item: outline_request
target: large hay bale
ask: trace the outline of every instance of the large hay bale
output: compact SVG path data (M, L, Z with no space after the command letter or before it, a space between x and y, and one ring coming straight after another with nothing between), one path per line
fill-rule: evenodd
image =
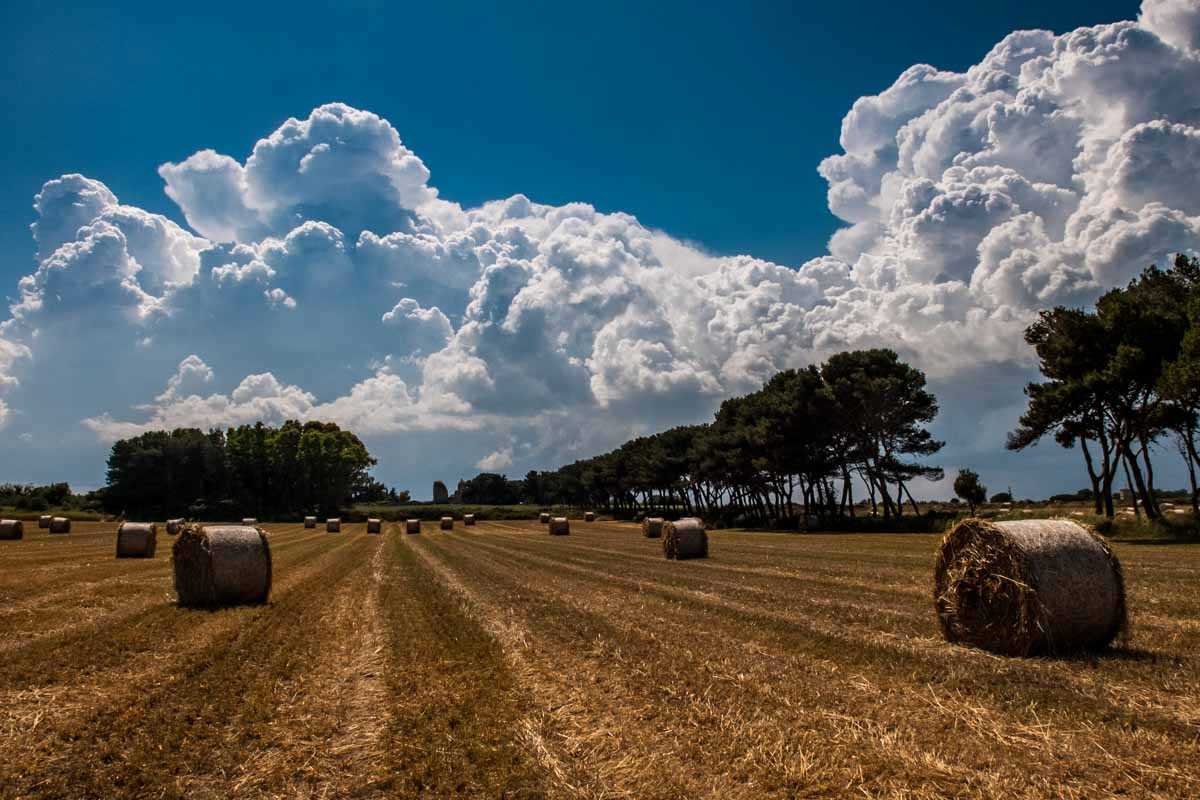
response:
M659 538L662 534L665 521L662 517L647 517L642 520L642 533L644 537L651 538Z
M452 517L448 516L444 516L440 518L440 530L452 530L454 521Z
M317 518L314 516L304 516L304 529L315 529L317 521Z
M549 525L549 535L569 535L569 520L565 517L557 517L552 519Z
M382 527L382 521L378 518L368 518L367 523L367 534L380 534Z
M595 513L590 511L584 513L584 521L590 523L595 521Z
M326 533L338 533L341 529L341 522L340 518L330 518L326 520Z
M707 558L708 554L708 539L703 521L697 518L684 518L674 522L667 522L662 525L662 534L664 555L669 559Z
M61 517L52 517L48 528L50 534L66 534L70 532L71 522L69 518Z
M934 603L945 639L1005 655L1026 656L1105 647L1127 628L1126 598L1121 564L1101 537L1071 520L1025 520L994 523L975 518L960 522L944 536L935 566Z
M464 514L463 521L465 526L474 526L476 522L476 518L474 514Z
M48 529L52 518L49 514L45 515L41 515L39 518L38 527L41 529Z
M116 547L116 558L153 558L156 552L157 536L157 525L153 523L124 522L118 527Z
M243 526L257 526L258 522L257 518L249 517L244 517L241 522Z
M407 519L405 525L407 534L417 534L421 533L421 519Z
M4 519L0 521L0 540L18 540L23 539L23 524L21 520Z
M176 541L173 548L175 586L181 606L206 607L265 603L269 596L272 580L272 564L268 537L262 529L250 526L188 526Z
M166 523L166 530L168 534L173 536L178 535L182 532L185 524L185 520L181 518L175 518L173 519L168 519Z
M543 512L539 514L539 522L542 524L549 524L551 518L549 513Z

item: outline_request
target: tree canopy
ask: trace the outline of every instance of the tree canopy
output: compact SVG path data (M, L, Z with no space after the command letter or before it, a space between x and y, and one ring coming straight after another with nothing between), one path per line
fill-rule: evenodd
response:
M309 511L332 514L352 500L377 499L389 491L369 476L367 470L376 463L358 437L333 423L288 421L276 428L259 423L205 432L192 428L149 432L114 443L108 460L107 485L103 493L104 506L110 511L157 518L186 515L198 518L230 518L246 514L265 517Z
M1096 512L1113 516L1113 484L1123 477L1133 491L1139 508L1152 518L1161 516L1154 479L1153 453L1157 442L1173 436L1188 467L1194 509L1199 499L1195 471L1200 462L1196 439L1200 392L1200 261L1181 254L1168 271L1151 266L1125 287L1111 289L1098 300L1093 310L1059 307L1043 311L1024 338L1035 349L1044 380L1026 385L1027 408L1006 446L1016 451L1032 446L1048 435L1066 449L1078 446L1091 483Z

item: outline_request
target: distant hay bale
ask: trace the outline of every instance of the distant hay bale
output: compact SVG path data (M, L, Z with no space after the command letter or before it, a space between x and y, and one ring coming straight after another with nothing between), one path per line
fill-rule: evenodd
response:
M942 631L947 641L970 645L999 654L1019 656L1104 648L1126 629L1127 615L1125 590L1121 565L1103 538L1070 520L1025 520L993 523L969 518L955 525L944 538L935 564L934 601Z
M448 516L444 516L440 518L440 530L452 530L454 521L452 517Z
M251 517L247 517L242 519L242 526L257 526L258 522L256 518Z
M153 523L124 522L118 527L116 547L116 558L153 558L156 552L157 536L157 525Z
M367 534L381 534L382 523L381 519L375 518L368 518L367 523Z
M417 534L421 533L421 521L418 519L408 519L405 524L406 534Z
M539 522L542 524L548 524L551 518L549 513L542 512L539 516Z
M557 517L552 519L549 525L549 535L569 535L569 520L565 517Z
M695 517L681 519L675 522L665 522L662 526L663 549L665 558L679 560L697 558L706 558L708 554L708 539L703 521Z
M474 526L476 522L476 518L474 514L464 514L463 520L464 526Z
M250 526L188 526L175 542L173 549L175 586L180 606L207 607L266 603L269 596L272 580L272 562L267 534L259 528Z
M166 530L168 534L173 536L178 535L181 533L185 524L185 520L181 518L175 518L173 519L168 519L166 523Z
M341 522L340 518L330 518L326 520L326 533L338 533L341 529Z
M48 528L50 534L66 534L70 532L71 522L69 518L61 517L52 517Z
M657 538L661 536L665 522L663 518L659 517L647 517L642 520L642 533L644 537L651 538Z
M584 513L584 521L590 523L595 521L595 513L590 511Z
M309 529L315 529L317 521L317 518L314 516L305 516L304 519L304 528Z
M4 519L0 521L0 540L19 540L23 539L23 524L21 520Z
M48 529L52 518L51 515L40 515L39 520L38 527L41 529Z

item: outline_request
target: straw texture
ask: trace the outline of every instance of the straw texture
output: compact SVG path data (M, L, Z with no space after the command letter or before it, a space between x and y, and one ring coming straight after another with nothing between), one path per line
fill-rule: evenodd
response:
M666 558L679 560L697 558L706 558L708 554L708 541L704 524L699 518L684 518L674 522L665 522L662 527L663 549Z
M66 534L70 532L71 524L70 519L63 517L53 517L50 522L48 528L50 534Z
M116 546L116 558L153 558L156 552L157 536L157 525L153 523L123 522L118 528Z
M368 518L367 523L367 533L372 534L381 534L382 524L381 519L375 518Z
M664 523L664 519L660 517L651 517L649 518L644 518L642 522L642 533L644 537L651 538L657 538L662 535Z
M421 533L421 521L418 519L407 519L405 525L406 534L417 534Z
M549 525L549 535L569 535L569 520L565 517L557 517L552 519Z
M0 521L0 540L18 540L23 539L23 523L19 520L5 519Z
M942 631L948 641L970 645L1003 655L1024 656L1106 648L1127 626L1126 596L1121 565L1102 537L1070 520L1026 520L994 523L969 518L956 525L944 538L935 564L934 601Z
M272 579L271 553L267 536L261 529L249 526L189 526L176 540L173 549L175 585L180 605L194 607L209 607L265 603L269 596Z
M330 518L326 520L326 533L338 533L341 529L341 522L339 518Z

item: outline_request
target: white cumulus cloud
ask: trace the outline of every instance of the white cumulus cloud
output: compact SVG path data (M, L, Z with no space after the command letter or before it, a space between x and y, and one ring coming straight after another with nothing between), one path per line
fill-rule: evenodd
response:
M404 442L438 433L454 440L436 456L459 469L545 467L664 425L705 419L724 396L753 389L778 369L814 363L843 348L889 346L923 369L952 397L980 397L957 388L990 368L1014 377L1012 393L1034 362L1021 334L1040 308L1057 303L1088 304L1107 288L1200 243L1200 201L1193 189L1200 170L1200 11L1193 0L1147 0L1138 19L1064 32L1014 31L963 73L919 63L851 106L842 123L839 152L820 162L831 211L846 224L829 241L829 252L800 265L781 265L746 255L715 256L619 212L605 213L582 201L553 207L519 194L466 209L440 196L428 169L387 120L336 102L284 122L243 156L204 150L158 168L191 229L125 204L99 180L70 174L48 181L34 200L37 265L16 287L8 319L0 323L0 409L10 443L26 432L49 455L54 431L83 426L100 443L155 427L228 425L260 419L333 419L365 434L394 475L425 475ZM1021 399L1008 393L993 402L1010 411Z

